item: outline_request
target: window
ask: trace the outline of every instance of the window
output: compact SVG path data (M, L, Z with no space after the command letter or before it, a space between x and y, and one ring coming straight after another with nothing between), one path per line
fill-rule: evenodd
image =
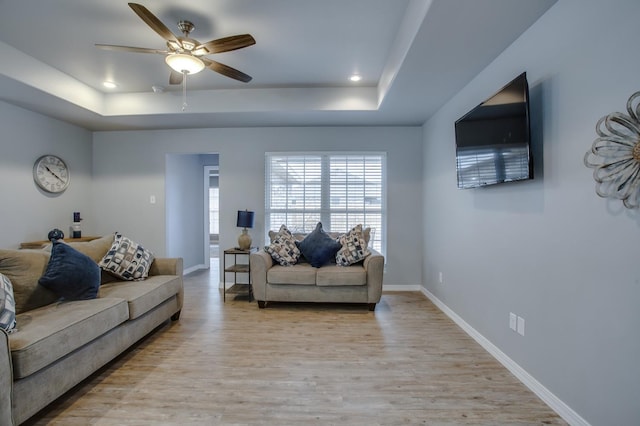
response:
M209 231L210 235L219 235L219 219L220 215L219 206L219 188L215 187L209 187Z
M383 253L386 233L385 229L386 215L385 177L386 155L379 153L356 154L352 153L312 153L298 154L266 153L265 231L278 229L284 223L293 232L311 232L318 222L322 222L324 230L335 232L346 232L352 227L358 224L372 228L372 232L370 246Z

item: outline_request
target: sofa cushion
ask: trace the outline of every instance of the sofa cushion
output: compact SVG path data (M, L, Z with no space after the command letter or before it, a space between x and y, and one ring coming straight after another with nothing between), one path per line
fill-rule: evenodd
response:
M285 267L276 264L267 271L267 282L270 284L286 284L309 285L316 285L316 273L317 269L308 264L301 264Z
M348 266L361 261L365 259L370 253L367 246L362 229L362 225L358 224L347 233L340 236L338 240L341 245L340 249L336 255L336 263L343 266Z
M336 253L342 246L334 239L329 236L322 228L322 223L318 222L314 231L309 234L301 241L296 243L306 260L314 267L318 268L335 260Z
M109 250L113 244L114 234L110 234L90 241L86 241L68 242L69 245L80 252L85 254L91 258L98 264ZM100 268L100 284L104 284L109 282L118 280L119 278L112 275L105 271L104 269Z
M100 289L100 297L117 298L125 299L128 303L129 319L134 319L139 317L160 304L164 301L179 293L181 286L181 281L179 277L171 275L161 275L157 276L152 276L143 281L132 282L128 281L118 281L102 285Z
M19 379L29 376L105 333L127 320L128 316L127 304L125 300L108 298L100 298L90 300L59 302L17 315L17 320L20 325L19 330L9 336L13 365L14 378Z
M371 235L372 229L369 227L367 227L363 229L363 236L365 241L365 245L368 247L371 239Z
M106 254L113 244L114 238L114 234L109 234L94 240L79 242L69 242L68 244L77 250L89 256L98 264ZM118 280L119 278L110 274L101 268L101 284L103 284Z
M292 233L292 234L295 240L298 241L298 242L303 240L308 234L309 233L293 232Z
M362 265L354 265L345 267L337 265L327 265L317 270L316 281L316 286L352 286L367 285L367 280L366 271Z
M283 266L290 266L296 264L296 263L300 257L301 253L291 233L284 224L280 227L279 231L271 236L271 244L265 248L265 251L270 254L274 261Z
M114 240L114 234L110 234L90 241L70 242L65 242L70 246L93 259L96 263L100 262L112 245ZM101 284L118 280L118 278L101 269ZM52 244L50 243L42 248L50 251Z
M97 296L100 283L100 269L93 259L86 255L81 253L72 247L62 242L54 240L49 262L46 270L44 274L38 281L39 284L52 291L58 296L67 300L81 300L92 299Z
M75 242L68 242L67 244L82 253L88 256L95 261L96 264L99 263L111 247L114 241L114 234L110 234L91 241Z
M372 229L369 227L367 227L362 230L366 245L368 246L370 241ZM305 233L299 233L293 232L292 234L297 241L302 241L307 234ZM330 237L337 240L343 234L339 232L326 232ZM269 235L272 239L272 235L275 235L275 232L269 230Z
M100 267L109 273L123 280L144 280L148 275L150 266L154 259L153 253L137 243L119 233L115 233L113 244L99 263Z
M50 255L49 252L40 250L8 250L0 249L0 272L7 276L11 281L13 288L16 311L16 315L54 302L59 298L54 293L38 284L38 280L44 273L48 264Z
M15 302L13 294L13 288L11 282L8 277L0 273L0 328L8 332L14 331L16 326Z

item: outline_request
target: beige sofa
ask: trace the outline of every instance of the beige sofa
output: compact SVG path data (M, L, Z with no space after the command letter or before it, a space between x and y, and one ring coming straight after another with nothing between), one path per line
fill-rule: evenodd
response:
M264 308L268 302L319 302L342 303L362 303L367 304L370 311L374 310L382 295L384 256L369 247L370 254L361 262L348 266L341 266L334 264L325 265L319 268L312 267L309 263L301 263L290 266L282 266L274 262L269 254L261 250L250 255L250 265L253 294L260 308Z
M0 328L0 425L17 425L25 421L170 318L177 321L183 304L183 267L181 258L156 258L151 265L148 278L140 281L119 281L104 274L98 297L90 300L58 301L21 312L16 309L17 331L8 334ZM16 262L30 269L19 271L25 276L32 275L36 281L46 267L49 255L46 251L16 250L0 250L0 273L4 266L16 267ZM14 289L28 305L38 305L52 296L39 285L13 283ZM91 242L70 244L79 251L98 261L110 246L108 237ZM21 285L31 292L25 300L25 288L15 288Z

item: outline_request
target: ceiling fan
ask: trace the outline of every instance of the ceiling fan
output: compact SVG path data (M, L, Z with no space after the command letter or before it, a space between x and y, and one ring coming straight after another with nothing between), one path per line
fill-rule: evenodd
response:
M96 44L96 47L107 50L143 53L164 54L166 62L171 68L169 84L181 84L186 74L194 74L206 68L233 79L246 83L251 81L252 77L238 70L205 57L206 55L236 50L253 45L257 41L249 34L243 34L216 39L205 43L202 43L188 36L195 27L192 22L184 20L178 22L178 27L184 36L176 36L154 15L145 6L134 3L128 3L132 10L152 29L166 41L167 50L149 48L100 44Z

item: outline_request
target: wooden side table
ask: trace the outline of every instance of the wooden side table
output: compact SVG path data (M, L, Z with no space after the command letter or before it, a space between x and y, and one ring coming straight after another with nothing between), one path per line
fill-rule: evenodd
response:
M223 279L223 301L226 302L226 294L246 294L250 303L253 299L253 295L251 283L250 267L249 258L250 254L257 251L258 247L252 247L247 250L242 250L238 248L232 248L224 250L223 259L223 268L224 272ZM226 273L234 273L233 285L228 289L226 289ZM247 274L247 283L238 283L238 274ZM233 263L227 266L227 256L233 256ZM244 263L245 259L246 256L246 263Z
M40 241L22 242L20 245L20 249L42 249L45 245L51 242L47 240L42 240ZM86 237L74 238L64 238L63 241L68 243L73 242L85 242L94 240L100 238L99 236L84 236Z

